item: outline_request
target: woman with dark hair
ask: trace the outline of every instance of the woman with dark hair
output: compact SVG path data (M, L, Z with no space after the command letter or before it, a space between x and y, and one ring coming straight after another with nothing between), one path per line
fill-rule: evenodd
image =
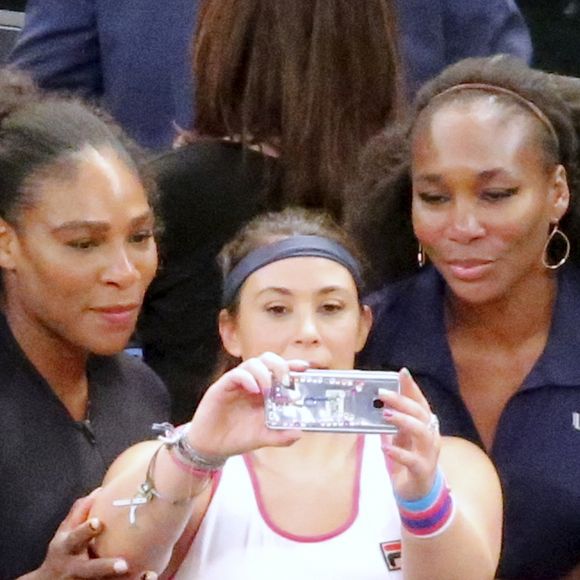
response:
M277 381L284 410L289 408L288 397L311 412L313 407L299 386L290 390L289 371L353 369L356 352L364 345L371 323L370 311L361 301L363 282L361 267L345 234L325 216L299 209L260 216L248 224L220 253L224 277L223 308L218 319L224 348L237 364L209 387L189 424L175 432L168 426L161 443L148 442L128 450L112 467L94 510L104 520L105 530L94 548L100 555L120 551L133 569L151 569L180 580L264 579L373 580L388 578L447 580L454 578L493 579L499 553L501 534L501 496L497 477L488 458L470 442L439 436L436 419L408 372L400 372L401 394L373 387L385 410L377 412L377 422L389 421L398 428L397 435L305 432L293 429L273 430L265 425L264 399ZM343 405L344 414L366 405L357 396L359 384L344 395L355 400Z
M200 9L195 47L194 65L197 85L195 138L188 137L186 146L158 158L153 164L161 189L161 213L167 230L161 246L162 268L148 293L139 328L146 361L163 377L174 397L174 415L179 422L187 419L192 403L212 370L219 347L216 323L219 306L220 277L214 260L220 248L239 227L261 211L292 205L323 208L341 217L343 185L355 169L359 150L369 137L399 117L401 97L393 0L354 2L350 0L252 0L241 2L230 0L207 0Z
M39 94L26 80L4 70L0 74L0 265L1 287L0 342L0 421L2 425L2 444L0 448L0 577L7 580L34 569L25 578L102 578L125 574L128 565L120 558L90 560L90 542L103 528L97 519L86 520L93 498L72 503L98 486L111 461L126 447L149 436L151 423L167 415L169 398L161 382L144 364L127 355L117 354L125 347L133 331L146 288L155 274L157 262L152 193L147 193L144 177L115 128L77 101Z
M576 351L580 342L580 268L578 108L580 101L580 82L533 71L519 61L505 57L467 60L449 68L419 93L415 113L407 126L384 134L369 145L359 201L353 205L351 224L371 256L376 282L392 281L369 299L374 306L375 326L362 360L372 368L409 367L441 421L443 433L463 437L483 447L497 467L503 486L505 502L504 547L498 574L502 579L557 579L580 569L580 508L578 446L580 395L580 368Z

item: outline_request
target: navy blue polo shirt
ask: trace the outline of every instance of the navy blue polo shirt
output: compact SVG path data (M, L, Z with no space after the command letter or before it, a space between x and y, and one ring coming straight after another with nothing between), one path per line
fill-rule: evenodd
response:
M88 364L90 407L86 421L75 421L49 385L27 358L13 336L4 316L0 315L0 580L8 580L35 569L43 562L50 539L76 499L86 494L100 484L108 467L119 454L133 444L152 436L151 423L167 419L169 413L169 397L159 378L143 362L124 354L109 356L90 356Z
M500 418L490 455L499 473L504 493L504 543L498 576L507 579L540 579L559 578L580 563L580 269L567 264L558 274L558 291L548 340L544 351L519 389L508 402ZM443 434L463 437L483 447L472 418L460 395L456 372L446 334L444 319L445 282L433 267L428 266L412 278L387 286L368 298L375 317L373 331L359 361L363 367L388 369L409 368L440 420Z

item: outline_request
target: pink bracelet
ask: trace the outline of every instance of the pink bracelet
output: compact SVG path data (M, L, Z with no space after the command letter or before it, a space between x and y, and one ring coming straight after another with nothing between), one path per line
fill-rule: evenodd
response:
M439 469L436 478L431 490L425 497L414 501L409 501L396 497L399 509L402 524L407 531L415 536L425 538L433 537L444 532L452 521L455 511L453 497L442 473Z
M214 472L200 469L195 467L191 463L187 463L181 460L179 454L176 453L174 447L169 447L169 455L176 466L183 471L200 479L210 478Z

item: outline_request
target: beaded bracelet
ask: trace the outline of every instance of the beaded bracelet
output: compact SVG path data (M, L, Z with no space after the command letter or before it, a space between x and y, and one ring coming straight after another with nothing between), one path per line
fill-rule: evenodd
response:
M429 538L443 533L451 523L455 512L453 498L442 472L438 467L435 480L431 489L424 497L412 501L406 500L395 494L395 498L398 505L402 524L407 531L416 537Z

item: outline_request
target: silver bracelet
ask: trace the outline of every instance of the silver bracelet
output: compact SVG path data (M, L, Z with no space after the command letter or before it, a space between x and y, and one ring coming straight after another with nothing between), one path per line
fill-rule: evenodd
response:
M116 507L129 507L129 523L131 527L135 527L137 523L137 509L142 506L152 501L156 498L167 502L174 506L179 506L188 504L193 500L195 496L189 496L181 498L169 498L159 493L156 487L154 479L154 474L158 452L166 445L161 445L153 454L148 465L145 480L139 485L138 490L132 498L113 500L112 505Z
M222 469L228 457L218 456L207 456L200 453L192 447L187 438L187 436L190 426L190 422L177 429L169 423L153 424L153 430L161 430L164 434L158 438L165 443L171 450L175 451L182 461L196 469L201 471L214 472Z
M208 476L204 486L210 482L212 473L222 468L227 458L223 457L207 457L197 452L189 443L187 439L187 434L190 424L177 429L171 423L153 423L152 430L163 432L158 438L162 443L152 456L147 468L145 479L139 486L138 490L132 498L113 500L114 507L129 507L129 522L131 527L135 527L137 522L137 509L142 506L152 501L156 498L168 502L173 506L187 505L195 496L189 496L181 498L169 498L160 494L155 485L154 476L157 457L160 450L165 446L170 452L175 451L182 461L199 471L206 472ZM200 493L198 489L196 496Z

